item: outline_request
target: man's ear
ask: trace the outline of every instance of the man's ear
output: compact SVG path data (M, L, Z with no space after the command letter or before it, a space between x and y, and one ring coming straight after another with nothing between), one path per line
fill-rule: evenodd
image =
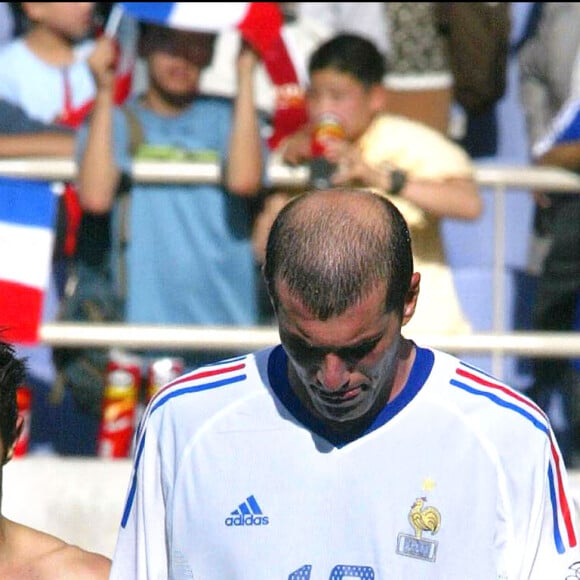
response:
M6 451L5 456L3 460L3 464L7 463L12 459L14 452L15 447L18 440L22 432L24 424L24 418L22 415L18 415L16 422L15 431L15 435L12 443L10 447Z
M403 312L402 324L403 326L410 321L415 312L420 289L420 282L421 276L419 272L414 272L412 276L410 285L405 301Z

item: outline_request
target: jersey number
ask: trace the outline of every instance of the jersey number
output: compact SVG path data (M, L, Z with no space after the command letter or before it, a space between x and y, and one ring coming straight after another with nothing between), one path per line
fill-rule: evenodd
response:
M340 565L336 565L332 570L329 577L329 580L341 580L345 579L358 578L362 580L375 580L374 570L370 567L366 566ZM312 567L311 565L305 565L293 572L288 576L288 580L310 580Z

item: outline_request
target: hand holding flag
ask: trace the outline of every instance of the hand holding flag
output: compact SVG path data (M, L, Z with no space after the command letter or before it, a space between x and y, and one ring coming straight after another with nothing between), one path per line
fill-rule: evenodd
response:
M299 81L297 73L282 35L283 16L277 2L251 2L213 3L197 2L193 3L137 2L120 2L123 9L138 20L181 29L218 33L225 30L237 29L243 38L258 52L271 79L281 95L298 92L286 90L288 86L299 87ZM270 147L275 147L283 137L299 128L306 120L306 113L303 98L281 99L277 99L273 122L274 132L270 140Z

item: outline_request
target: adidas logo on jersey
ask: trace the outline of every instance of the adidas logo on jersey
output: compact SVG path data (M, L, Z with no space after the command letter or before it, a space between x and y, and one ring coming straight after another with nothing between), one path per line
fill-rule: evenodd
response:
M252 526L269 525L269 518L263 515L262 511L254 496L251 495L233 511L231 513L225 520L225 525L230 526Z

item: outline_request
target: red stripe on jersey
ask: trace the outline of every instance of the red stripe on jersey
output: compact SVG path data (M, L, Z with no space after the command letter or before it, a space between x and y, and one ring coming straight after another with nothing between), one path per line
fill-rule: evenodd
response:
M244 361L230 366L206 369L187 374L172 381L166 385L155 394L152 400L157 399L163 392L172 387L183 383L209 377L214 377L219 375L237 371L244 369L246 365Z
M565 491L561 471L560 458L555 446L551 430L548 431L550 446L552 457L556 470L558 493L561 514L566 527L570 546L576 546L577 542L569 504ZM503 392L504 394L539 413L542 417L547 418L541 408L532 401L526 397L503 384L475 374L463 368L458 368L456 371L458 375L473 381L485 387Z
M539 413L543 417L547 419L545 414L539 406L529 399L511 388L505 385L472 373L462 368L458 368L456 372L459 375L469 379L483 386L493 389L498 390L515 399L519 402Z

